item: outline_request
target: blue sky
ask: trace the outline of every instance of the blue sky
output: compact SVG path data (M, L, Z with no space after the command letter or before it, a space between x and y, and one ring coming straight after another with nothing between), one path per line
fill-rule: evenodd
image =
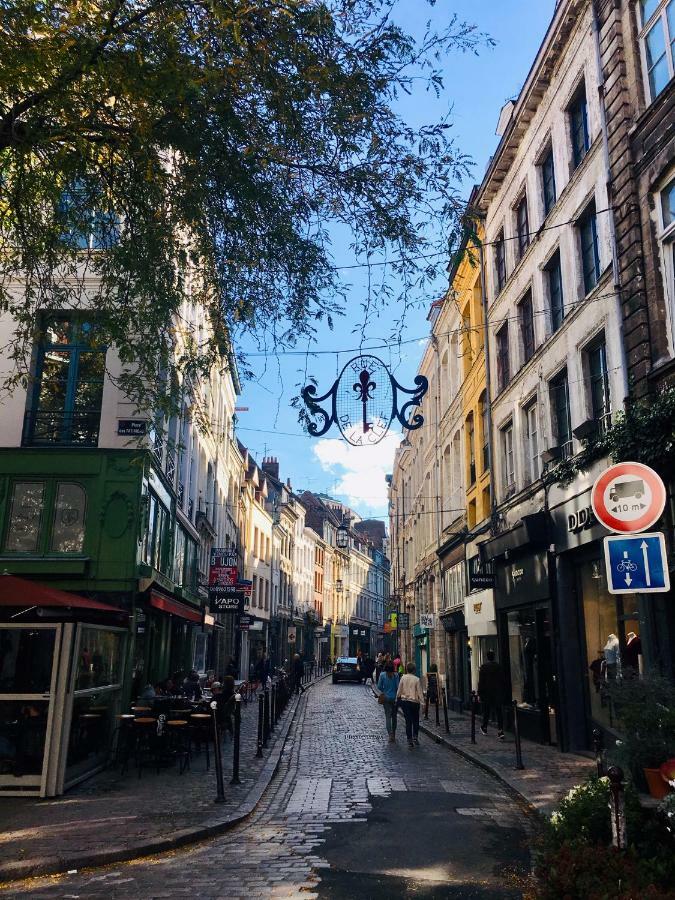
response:
M319 440L304 435L290 402L309 373L318 378L319 386L327 390L342 367L354 353L342 352L359 346L360 337L352 332L360 321L363 276L356 274L351 283L344 317L339 318L333 331L321 329L313 349L332 352L319 356L289 356L267 359L249 359L257 379L245 383L238 405L249 409L238 413L238 434L260 464L264 455L277 456L283 479L290 478L293 488L327 492L348 503L363 516L386 517L385 473L391 470L394 450L401 436L393 432L374 448L354 448L344 442L335 429ZM474 182L479 182L498 141L495 130L502 103L518 94L551 18L556 0L441 0L431 9L420 0L401 0L396 19L414 34L430 17L438 29L453 11L496 40L496 47L481 49L479 56L457 53L443 61L445 91L438 100L432 93L421 92L401 102L398 108L405 119L415 125L439 119L452 106L451 122L459 148L474 160L473 177L461 186L462 194L467 197ZM447 286L440 280L437 294L424 299L423 305L408 316L402 339L410 341L399 353L377 352L395 370L398 381L412 383L425 344L427 307ZM386 310L383 319L371 321L364 347L380 344L390 330ZM346 252L335 251L338 266L355 262Z

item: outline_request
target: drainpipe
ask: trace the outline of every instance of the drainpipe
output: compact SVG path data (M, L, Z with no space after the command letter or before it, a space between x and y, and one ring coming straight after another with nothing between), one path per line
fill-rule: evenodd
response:
M440 355L437 336L432 334L432 342L436 356L436 368L437 372L436 385L436 494L437 520L437 547L440 547L442 532L441 491L440 468L440 445L439 440L441 412L441 374ZM438 562L438 569L440 585L440 610L444 610L446 606L445 601L445 584L441 565L439 557ZM439 649L440 639L436 640L436 663L440 671L440 656Z
M609 209L609 221L610 241L612 256L613 286L615 293L615 304L619 330L622 365L621 369L623 396L623 405L627 401L629 393L628 375L624 336L623 315L621 296L621 279L618 260L618 251L613 210L612 179L609 150L607 122L605 103L605 81L602 66L600 42L600 26L595 2L592 2L592 28L594 40L600 114L607 196Z
M490 515L492 531L496 530L497 517L496 486L497 480L494 468L493 426L491 388L491 361L489 337L488 302L486 286L484 249L482 241L478 245L479 253L481 284L481 296L483 319L484 352L486 376L486 392L488 464L490 473L491 496L491 511Z

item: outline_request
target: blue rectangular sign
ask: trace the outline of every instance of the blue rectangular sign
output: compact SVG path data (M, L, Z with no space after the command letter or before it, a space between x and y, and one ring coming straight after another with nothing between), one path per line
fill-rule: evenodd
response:
M662 533L647 533L643 534L610 536L604 539L605 557L608 589L611 594L665 592L670 590L670 585L664 537Z

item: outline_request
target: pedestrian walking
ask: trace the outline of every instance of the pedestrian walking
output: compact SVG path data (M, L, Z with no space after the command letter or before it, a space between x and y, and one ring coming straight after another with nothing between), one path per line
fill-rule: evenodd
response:
M424 701L420 679L416 675L416 668L414 663L407 663L406 673L401 677L397 691L397 699L400 703L405 718L408 743L410 748L419 745L419 720L420 708Z
M399 683L399 676L394 670L393 663L387 663L384 670L380 675L377 684L378 689L380 692L378 699L384 708L386 729L389 736L389 742L395 742L396 727L397 721L397 695Z
M487 735L487 729L491 710L494 709L496 713L498 732L498 738L504 741L503 718L502 706L504 695L504 687L505 681L502 668L495 659L495 652L489 649L486 662L481 665L479 670L478 693L482 708L483 715L480 730L483 735Z
M299 653L295 653L293 659L293 666L294 688L295 693L304 693L305 689L302 683L304 674L304 664Z
M379 651L376 657L375 664L375 682L379 683L380 676L384 669L385 661L383 652Z

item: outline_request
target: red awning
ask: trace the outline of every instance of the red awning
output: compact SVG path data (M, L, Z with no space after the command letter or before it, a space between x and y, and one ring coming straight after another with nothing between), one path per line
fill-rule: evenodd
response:
M52 588L30 580L6 574L2 574L0 578L0 606L19 607L56 607L89 609L118 614L125 614L124 610L114 607L108 604L72 593Z
M184 604L156 592L152 590L150 598L150 605L155 608L167 613L173 615L195 622L202 623L202 613Z

